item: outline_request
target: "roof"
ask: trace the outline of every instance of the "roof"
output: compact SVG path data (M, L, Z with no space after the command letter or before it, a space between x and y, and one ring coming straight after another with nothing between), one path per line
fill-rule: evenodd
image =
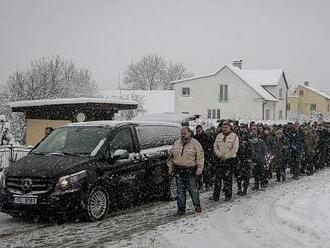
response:
M221 69L214 73L206 75L187 78L171 82L174 84L183 82L193 80L215 76L217 74L225 68L229 69L246 83L251 88L263 98L269 101L277 101L276 97L275 97L262 86L276 86L279 82L282 75L284 75L284 71L282 69L264 70L252 70L240 69L234 66L230 65L224 65ZM287 86L287 83L285 78L285 82Z
M283 71L282 69L258 70L253 70L247 69L249 70L243 69L245 70L240 70L243 72L245 77L249 79L248 80L256 83L261 85L268 86L275 86L278 84L281 77L283 73Z
M271 101L277 101L276 97L275 97L266 90L260 83L259 83L252 80L258 78L255 76L253 76L253 73L245 73L246 70L242 70L238 68L231 65L227 65L228 68L232 71L239 77L249 85L247 86L249 86L263 98L266 100ZM260 82L260 81L261 76L258 80ZM249 76L250 74L251 78Z
M89 103L102 103L109 104L130 105L137 105L137 103L136 102L120 100L111 100L100 98L64 98L62 99L44 99L40 100L20 101L11 102L10 101L9 106L13 108L16 107L27 107L51 105L76 104Z
M330 100L330 96L323 92L319 90L317 90L311 87L301 84L299 84L297 88L300 86L305 88L316 93L317 94L321 95L321 96L326 98L326 99Z

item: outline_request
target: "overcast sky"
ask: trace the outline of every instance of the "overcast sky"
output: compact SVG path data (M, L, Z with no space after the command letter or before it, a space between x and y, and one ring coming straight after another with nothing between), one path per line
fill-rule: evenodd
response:
M330 92L329 66L330 50L330 1L324 0L204 0L197 1L189 0L103 0L0 0L0 81L5 82L9 75L18 69L24 70L28 67L31 60L46 56L60 55L71 60L78 65L89 68L100 89L112 89L117 87L118 77L122 78L130 62L150 53L156 53L174 62L181 62L195 75L212 73L237 58L243 59L243 67L247 69L265 69L284 68L290 85L308 80L312 87Z

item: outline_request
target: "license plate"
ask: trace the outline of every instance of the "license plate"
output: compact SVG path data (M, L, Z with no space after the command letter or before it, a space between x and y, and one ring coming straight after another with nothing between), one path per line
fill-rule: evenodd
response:
M14 198L14 204L23 204L32 205L37 204L37 196L21 196L15 195Z

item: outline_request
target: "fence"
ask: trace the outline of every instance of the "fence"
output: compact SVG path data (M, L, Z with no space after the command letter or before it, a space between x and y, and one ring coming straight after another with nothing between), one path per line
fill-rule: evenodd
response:
M16 145L3 145L5 146L0 146L0 167L2 167L3 168L8 166L13 162L23 157L28 154L28 152L33 148L29 147Z

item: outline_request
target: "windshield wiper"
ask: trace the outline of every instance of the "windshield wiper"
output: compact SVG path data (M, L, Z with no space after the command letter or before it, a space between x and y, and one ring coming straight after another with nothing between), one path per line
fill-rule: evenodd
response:
M57 152L47 153L50 155L61 155L59 156L70 155L74 156L89 155L86 153L79 153L65 152L61 151L60 153L59 151Z
M62 156L66 155L62 152L52 152L47 154L48 155L58 155Z
M45 155L46 153L43 152L31 151L31 154L41 155Z

